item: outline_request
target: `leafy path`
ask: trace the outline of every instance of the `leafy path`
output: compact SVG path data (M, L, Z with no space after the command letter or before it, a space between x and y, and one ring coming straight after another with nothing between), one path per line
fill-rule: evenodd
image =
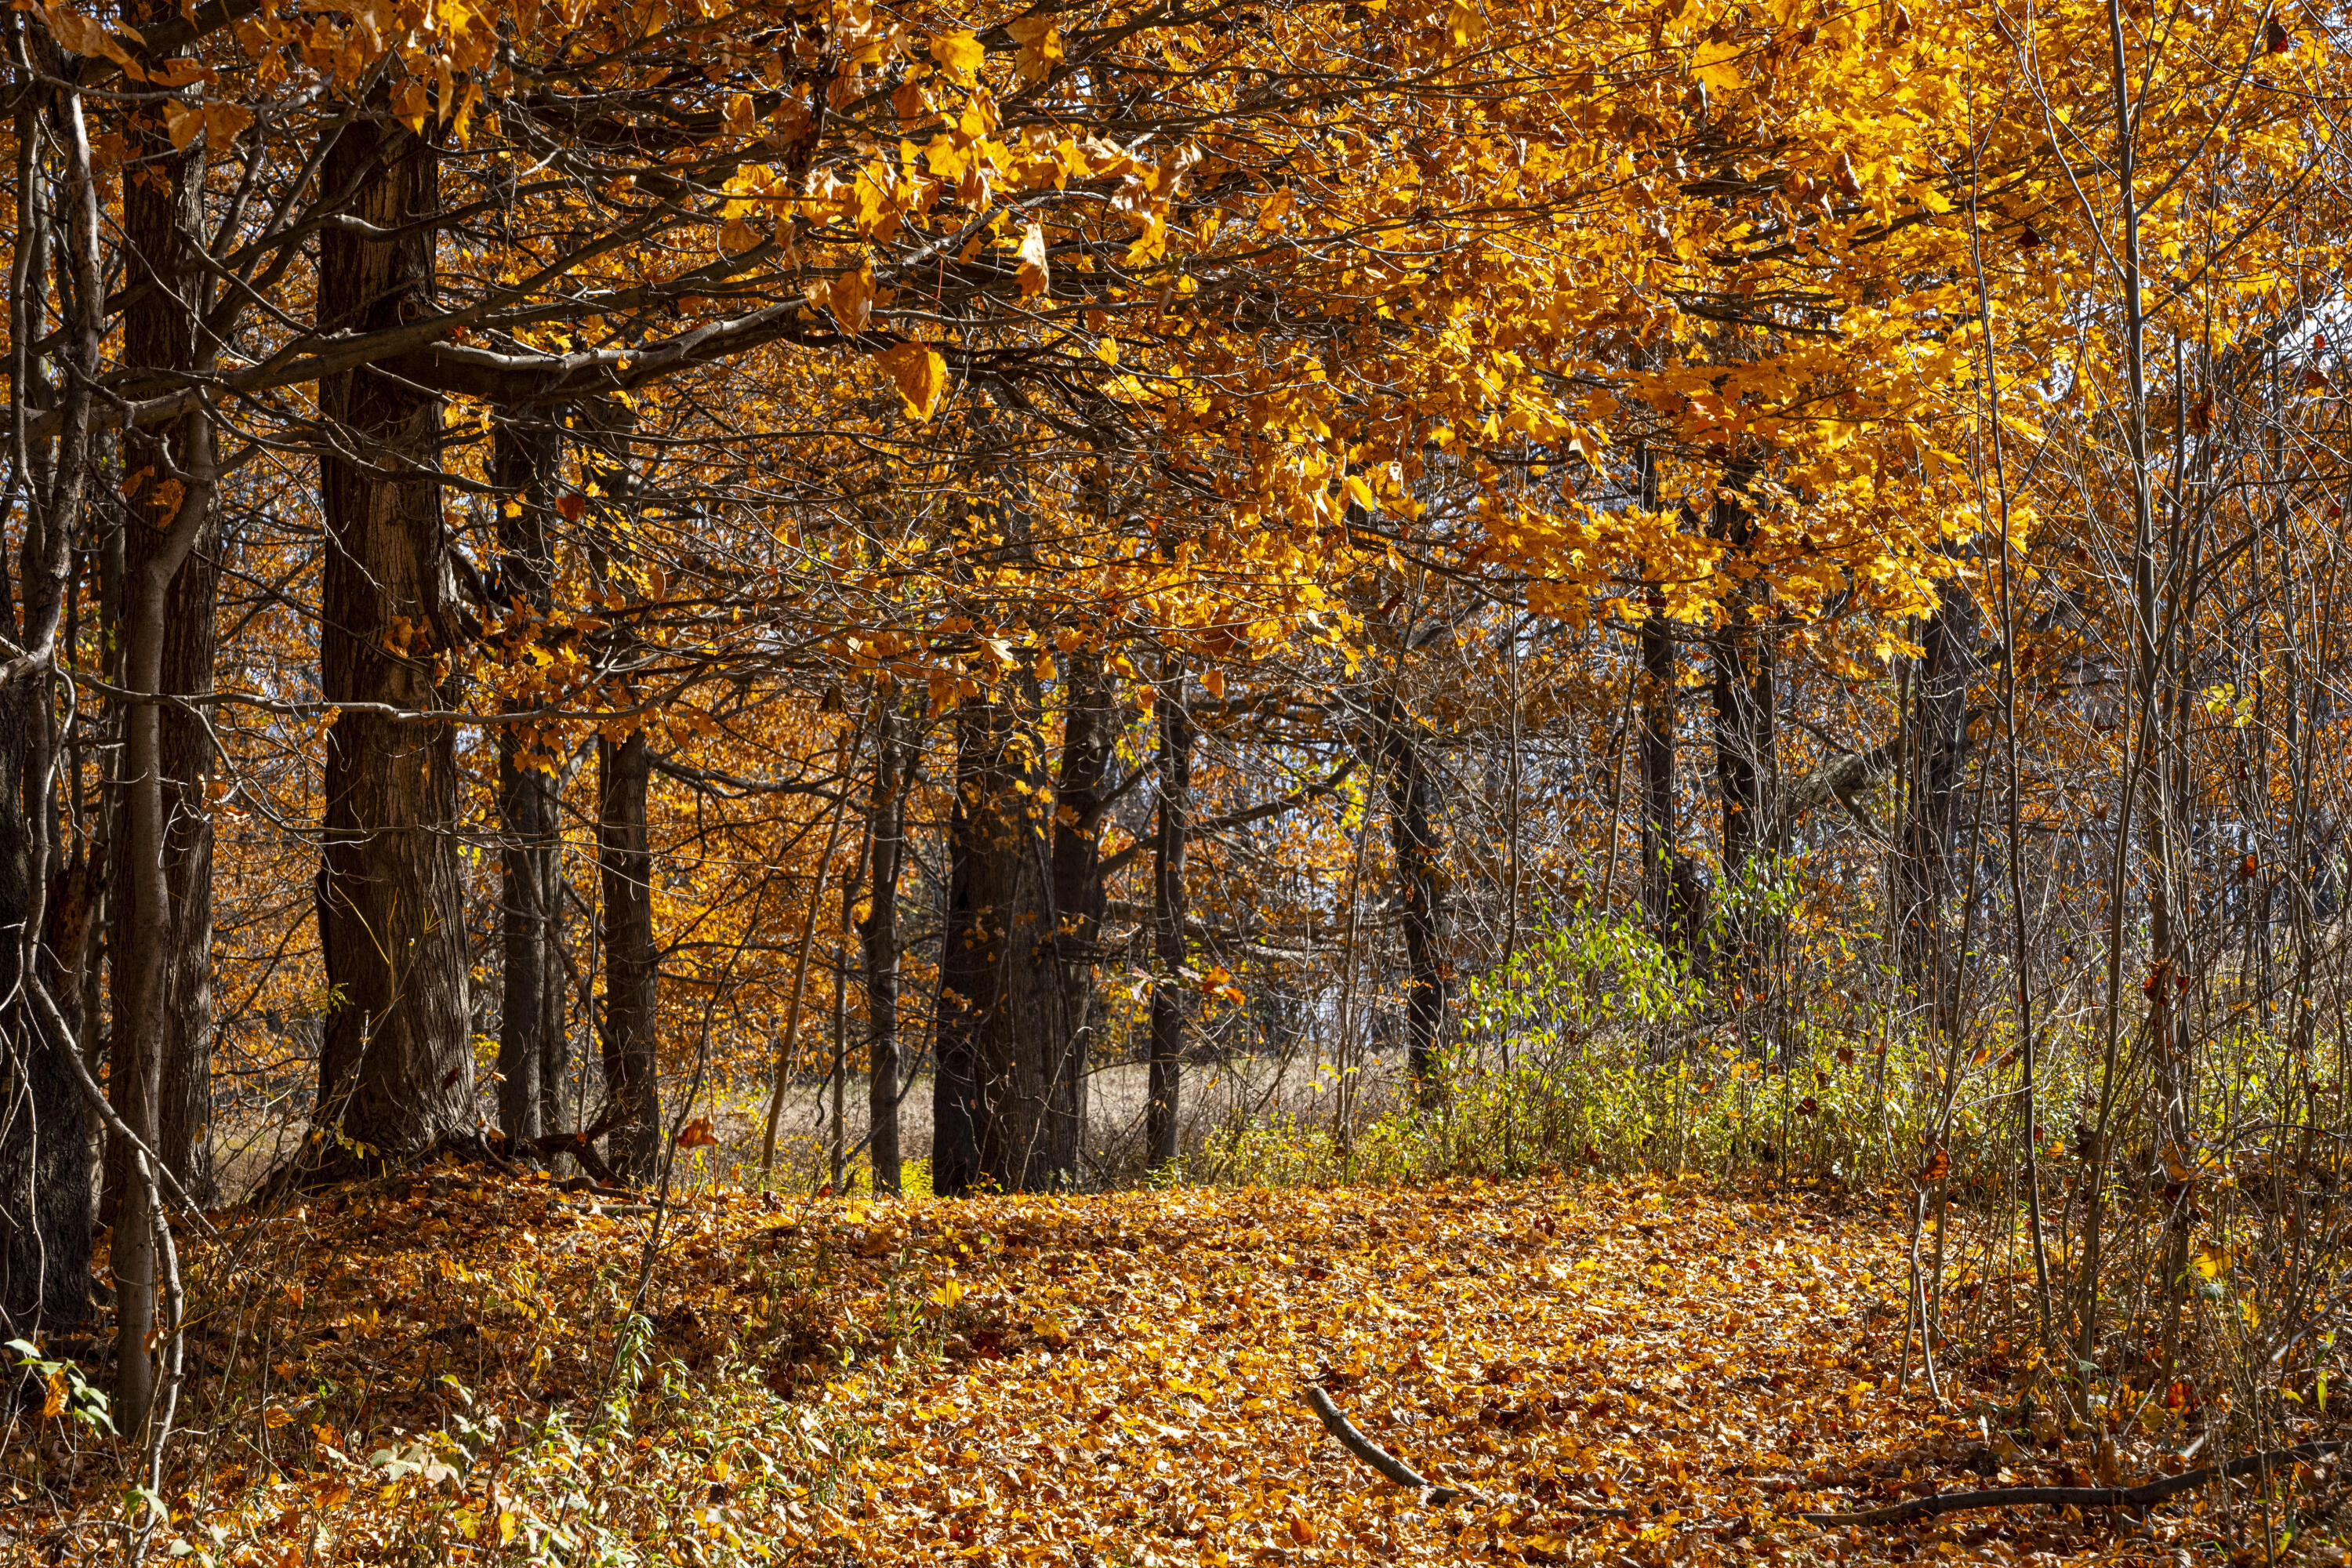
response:
M1968 1515L1866 1533L1815 1530L1793 1512L1975 1484L1986 1458L1975 1420L1894 1390L1883 1359L1899 1334L1900 1237L1883 1214L1821 1202L1719 1197L1698 1186L1139 1194L1068 1200L812 1204L742 1195L697 1196L669 1217L654 1277L653 1341L635 1354L615 1338L652 1217L586 1213L593 1200L458 1174L337 1198L232 1237L240 1271L203 1349L225 1362L233 1326L268 1351L261 1384L233 1372L245 1412L210 1412L184 1454L210 1461L208 1489L179 1498L173 1531L211 1559L251 1563L612 1561L1128 1564L1299 1562L1819 1562L1964 1556L2041 1560L2116 1546L2105 1519ZM1315 1379L1369 1434L1432 1477L1487 1497L1433 1509L1346 1456L1297 1396ZM2217 1531L2186 1498L2154 1526L2187 1539ZM2020 1479L2055 1473L2012 1453Z

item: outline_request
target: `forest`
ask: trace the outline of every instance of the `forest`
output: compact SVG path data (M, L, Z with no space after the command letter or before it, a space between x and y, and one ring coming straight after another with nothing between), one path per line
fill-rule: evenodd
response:
M0 1562L438 1564L2085 1562L2347 1563L2352 1037L2352 22L2303 0L20 0L5 15L6 436L0 601Z

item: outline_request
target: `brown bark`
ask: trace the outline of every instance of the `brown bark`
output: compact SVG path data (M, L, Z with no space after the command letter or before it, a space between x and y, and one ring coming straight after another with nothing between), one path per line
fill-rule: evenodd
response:
M1976 601L1957 584L1921 630L1922 657L1916 668L1902 760L1906 779L1903 826L1895 859L1896 930L1899 975L1906 992L1942 1026L1952 1022L1952 987L1958 956L1943 926L1955 884L1953 866L1962 779L1967 759L1967 700L1978 619Z
M1075 1119L1054 1100L1064 1081L1048 1073L1046 1049L1057 1006L1045 818L1050 796L1034 739L1004 696L968 700L960 713L957 790L950 818L950 883L935 1050L933 1184L943 1196L980 1190L1044 1190L1064 1184L1076 1174L1057 1142L1057 1131ZM1034 712L1034 692L1015 681L1013 694Z
M876 1192L899 1192L902 1181L899 1128L900 1076L898 1014L901 952L897 923L897 904L904 859L907 798L919 755L892 695L886 690L877 699L877 763L870 805L873 840L871 889L867 914L859 924L869 1036L868 1059L869 1154Z
M1757 580L1745 579L1723 606L1724 621L1709 636L1716 785L1721 815L1721 892L1733 901L1720 932L1719 977L1732 982L1735 1006L1753 1004L1769 983L1767 954L1778 934L1748 901L1737 898L1754 859L1778 850L1774 814L1779 794L1774 654L1765 620L1768 605ZM1735 552L1745 551L1752 536L1752 522L1740 494L1753 475L1753 465L1736 461L1726 472L1709 531Z
M534 1139L562 1125L561 1089L566 1060L562 969L557 939L561 889L555 842L559 825L559 785L541 758L529 756L535 737L520 726L507 725L499 732L502 993L498 1063L499 1126L510 1139ZM552 563L545 523L559 447L556 427L548 422L510 419L499 423L494 437L493 480L510 494L501 505L499 527L499 574L493 613L511 617L510 651L519 657L534 642L536 623L551 609Z
M606 1092L617 1119L608 1138L607 1160L625 1180L638 1184L651 1179L657 1167L660 1131L656 1058L656 966L651 905L648 803L652 754L645 734L640 731L620 742L599 739L599 852L606 979L600 1040Z
M89 433L104 336L99 192L79 100L20 79L16 113L16 227L9 294L10 378L21 405L51 410L55 439L31 442L18 483L16 579L13 595L0 557L0 600L15 611L5 627L15 646L0 681L0 1310L17 1331L78 1322L86 1310L90 1250L90 1147L73 1005L96 884L86 858L64 858L51 773L57 744L57 656L93 457ZM143 1414L149 1380L139 1291L126 1294L119 1342L131 1351L121 1409ZM37 126L44 116L64 143L64 180L53 188L37 160ZM33 346L47 332L52 281L60 320L47 353ZM62 247L47 205L52 188L61 199Z
M1397 867L1402 933L1407 957L1406 1017L1409 1074L1424 1103L1437 1094L1444 1017L1450 997L1449 916L1444 841L1436 821L1443 803L1440 783L1412 716L1391 696L1382 695L1373 707L1382 751L1382 770L1389 799L1391 845Z
M170 1170L198 1202L210 1202L212 828L205 793L212 758L205 728L190 710L173 705L126 715L126 748L152 748L154 776L125 769L125 788L160 792L152 823L144 801L125 811L126 841L112 859L123 961L115 965L117 1037L123 1047L115 1083L139 1102L125 1122L148 1136ZM125 433L122 461L131 487L123 541L125 683L135 690L198 697L213 689L217 572L209 505L210 437L198 412L155 430ZM131 121L144 165L123 190L127 303L122 322L123 364L186 374L199 367L195 329L204 278L198 259L205 159L201 144L175 152L157 111ZM194 506L184 539L173 527L183 505ZM152 985L152 995L124 996L126 975L133 989ZM142 885L160 861L161 887ZM113 1151L109 1163L120 1169L127 1154Z
M327 978L333 995L321 1057L318 1122L360 1152L392 1157L415 1153L470 1124L474 1086L456 818L457 774L451 726L358 710L359 703L416 710L447 706L446 655L455 639L443 595L447 550L436 479L440 410L434 396L375 370L359 369L323 380L319 395L329 435L320 474L330 545L323 575L320 677L329 704L345 704L327 735L321 911ZM351 216L394 237L333 227L320 236L319 325L327 332L382 331L429 308L434 233L419 225L436 206L435 153L378 107L341 130L324 164L326 189L356 189Z
M1757 851L1769 848L1768 828L1775 768L1773 674L1771 649L1758 618L1763 606L1752 583L1746 583L1725 606L1726 620L1709 637L1717 788L1722 811L1722 863L1726 885L1736 884ZM1737 465L1724 477L1725 493L1717 504L1711 532L1738 551L1746 548L1753 530L1738 491L1747 481L1747 472Z
M1072 653L1063 684L1064 731L1057 782L1052 848L1053 942L1058 978L1057 1012L1046 1047L1052 1054L1045 1065L1050 1158L1055 1169L1074 1175L1079 1167L1087 1110L1087 1077L1096 1023L1097 963L1107 902L1099 841L1107 786L1118 728L1111 681L1098 652Z
M1181 973L1187 957L1185 864L1192 826L1191 771L1194 729L1185 696L1185 678L1181 665L1171 659L1156 702L1160 722L1159 786L1153 847L1153 934L1156 973L1152 991L1146 1125L1147 1157L1156 1165L1172 1162L1178 1155L1182 1065L1187 1032L1187 998Z
M1640 632L1640 731L1642 906L1645 926L1671 946L1679 945L1674 914L1674 875L1676 852L1676 671L1672 633L1665 617L1664 594L1654 586L1648 593L1648 614Z
M20 1001L0 1017L0 1328L7 1337L37 1340L85 1322L90 1310L90 1267L95 1224L93 1121L70 1056L73 1047ZM80 998L100 879L89 858L80 855L65 866L47 900L46 956L51 990L69 1029L79 1031L85 1021ZM34 902L27 879L36 868L26 812L0 812L0 918L27 910ZM0 778L21 780L21 686L0 689ZM0 986L14 994L22 945L0 942Z

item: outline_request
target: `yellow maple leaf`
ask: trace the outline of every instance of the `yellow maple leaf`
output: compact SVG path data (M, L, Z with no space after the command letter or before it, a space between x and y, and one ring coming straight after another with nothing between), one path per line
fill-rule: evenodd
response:
M881 364L889 373L911 416L926 422L934 412L946 385L947 369L942 356L923 342L908 341L895 345L878 356Z
M163 115L167 132L175 151L184 151L206 126L203 104L171 100L163 105Z
M1720 92L1737 91L1745 85L1745 79L1735 62L1741 50L1738 45L1728 42L1707 43L1701 47L1694 61L1691 75L1711 90Z
M1019 266L1018 279L1024 299L1044 293L1049 289L1050 279L1045 237L1041 224L1032 223L1025 229L1017 252Z
M1017 62L1020 76L1024 84L1041 79L1050 71L1052 65L1065 58L1058 32L1049 18L1034 16L1013 21L1006 30L1022 47Z
M824 304L845 331L854 335L864 331L870 319L876 291L870 258L855 272L845 272L811 291L812 300Z
M975 80L986 52L974 35L967 31L942 35L933 38L929 46L930 56L944 74L959 83L969 85Z
M422 136L430 114L430 106L426 90L423 81L411 78L402 82L393 97L395 116L415 134Z

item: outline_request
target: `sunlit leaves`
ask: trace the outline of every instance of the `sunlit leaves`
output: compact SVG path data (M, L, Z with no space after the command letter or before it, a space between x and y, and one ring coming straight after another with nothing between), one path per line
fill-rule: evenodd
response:
M820 300L845 331L854 335L863 332L871 320L876 294L873 270L870 259L853 271L844 271L811 291L812 300Z
M929 420L948 383L945 360L926 343L908 341L892 346L878 356L880 363L891 377L910 416L919 420Z
M1019 284L1024 297L1033 297L1045 292L1050 283L1045 234L1042 226L1034 223L1025 226L1016 254Z
M929 55L950 79L968 86L975 80L985 56L984 48L971 32L959 31L937 36L929 43Z

